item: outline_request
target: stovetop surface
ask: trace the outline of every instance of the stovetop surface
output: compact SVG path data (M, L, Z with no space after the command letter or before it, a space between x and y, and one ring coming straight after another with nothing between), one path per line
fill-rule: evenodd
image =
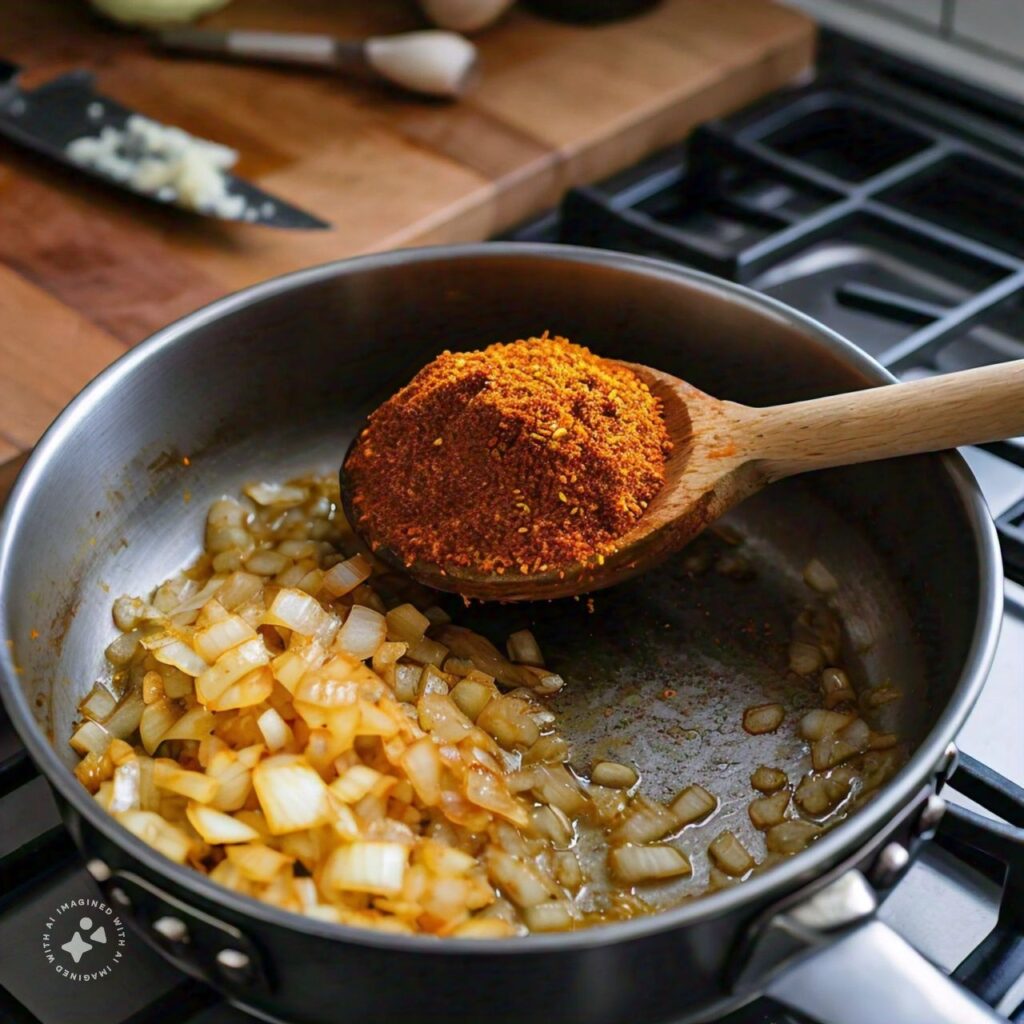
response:
M779 298L841 332L905 379L1024 357L1024 110L836 38L826 39L819 76L799 87L779 93L727 120L700 127L689 141L599 185L573 190L554 212L514 234L513 238L583 244L659 256L717 273ZM882 906L882 917L932 959L1017 1020L1024 1020L1024 897L1024 690L1024 439L964 450L997 522L1007 568L1006 614L996 660L982 696L957 741L965 756L947 793L959 806ZM81 985L56 976L41 950L47 922L67 900L98 897L100 891L77 859L43 779L35 776L16 735L0 713L0 1021L25 1024L241 1024L253 1019L223 1003L211 990L172 969L137 939L126 941L117 975ZM730 1024L790 1024L794 1019L763 999L726 1018ZM1010 852L992 838L985 821L1000 817L1018 828Z

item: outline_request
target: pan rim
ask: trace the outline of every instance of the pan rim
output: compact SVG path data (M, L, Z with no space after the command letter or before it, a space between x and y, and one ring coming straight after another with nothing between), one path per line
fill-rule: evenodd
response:
M526 935L507 939L442 942L431 936L390 934L314 920L235 893L198 872L170 861L122 827L89 796L61 760L37 723L17 679L12 646L0 643L0 691L6 710L41 773L69 806L114 845L129 854L149 872L205 902L273 926L297 930L319 938L400 952L438 955L532 956L563 950L601 947L640 939L729 913L747 905L752 909L813 882L852 851L861 848L932 775L981 691L994 656L1003 606L1001 559L994 524L973 474L958 452L931 455L949 476L969 527L979 565L975 628L960 677L942 714L903 768L859 814L797 855L746 882L653 914L567 933ZM342 259L281 275L222 297L155 332L98 374L64 409L46 431L23 468L0 519L0 625L7 623L8 585L17 528L27 515L35 487L47 471L49 459L92 409L144 363L199 328L256 302L341 276L406 265L494 259L549 259L625 271L638 277L677 281L729 298L764 316L798 326L874 385L897 380L875 360L830 328L777 300L706 273L653 258L591 248L542 243L486 242L413 248Z

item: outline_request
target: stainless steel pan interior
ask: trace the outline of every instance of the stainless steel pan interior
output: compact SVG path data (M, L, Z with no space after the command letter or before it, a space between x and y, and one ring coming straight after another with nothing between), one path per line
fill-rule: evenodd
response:
M394 254L301 273L224 301L164 331L105 375L74 403L40 446L7 511L0 568L0 611L11 646L2 652L5 698L33 750L75 811L152 867L216 900L215 887L159 860L103 817L66 771L74 758L66 743L80 700L103 670L102 650L113 635L109 603L120 593L143 593L196 555L208 502L256 477L278 479L313 469L333 471L365 414L435 353L552 330L607 355L656 365L715 395L757 406L884 382L885 372L823 327L729 286L647 261L556 247L493 246ZM695 879L664 890L654 901L663 906L702 886L707 869L700 852L720 829L733 828L760 858L764 840L748 823L749 774L757 764L783 765L795 780L807 756L794 732L795 713L813 697L785 671L788 625L811 595L799 573L815 555L841 580L840 614L872 638L865 650L847 642L844 660L860 685L894 683L905 697L884 709L879 725L911 740L918 753L882 795L816 847L742 887L763 895L805 879L880 825L922 783L972 702L991 652L999 604L994 547L982 504L958 456L930 456L832 471L774 485L731 515L757 574L752 582L684 572L682 556L655 573L584 602L458 611L460 619L501 641L509 629L528 623L568 685L555 701L584 767L595 753L637 762L650 795L664 798L687 782L700 781L723 801L713 820L688 832ZM744 707L774 699L794 710L778 734L751 738L739 728ZM673 916L705 912L693 904L649 921L609 929L656 929ZM706 901L707 912L741 895L720 893ZM590 940L578 935L536 940L557 945ZM273 917L279 911L250 905L248 911Z

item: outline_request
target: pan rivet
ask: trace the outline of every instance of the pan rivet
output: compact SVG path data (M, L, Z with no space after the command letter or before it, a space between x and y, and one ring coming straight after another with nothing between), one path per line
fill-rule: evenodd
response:
M223 975L230 980L237 981L243 980L248 976L251 963L250 957L243 951L231 948L224 948L217 953L216 961Z
M908 851L898 843L890 843L881 850L872 873L872 881L880 888L888 888L893 886L909 863L910 858Z
M923 836L934 831L942 820L946 810L946 801L934 794L928 797L916 823L916 832L918 836Z
M953 774L957 766L959 755L958 748L954 742L950 742L945 749L936 767L936 772L940 786Z
M114 901L126 908L131 908L131 900L127 892L122 888L118 886L114 886L109 890L109 894Z
M110 867L101 859L95 858L87 861L86 868L90 875L98 882L105 882L110 879L112 873Z
M182 943L188 941L189 937L188 929L184 922L178 918L171 916L163 916L154 921L153 926L154 931L172 943Z

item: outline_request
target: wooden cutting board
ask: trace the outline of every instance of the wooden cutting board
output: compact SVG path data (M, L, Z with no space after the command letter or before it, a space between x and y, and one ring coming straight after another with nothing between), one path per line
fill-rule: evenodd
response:
M483 76L476 90L458 105L419 100L315 73L174 58L153 53L141 36L113 28L91 15L84 0L31 0L0 14L2 55L27 67L29 85L75 66L96 70L100 89L145 113L239 149L238 172L333 223L329 232L285 232L193 218L98 185L0 142L0 465L30 447L53 417L89 378L150 332L220 295L273 275L332 259L399 246L483 239L555 204L570 185L598 179L682 138L696 123L738 108L795 77L811 61L815 30L803 16L764 0L669 0L642 17L593 29L554 24L517 10L479 38ZM236 0L207 24L326 32L351 38L421 26L413 0Z

